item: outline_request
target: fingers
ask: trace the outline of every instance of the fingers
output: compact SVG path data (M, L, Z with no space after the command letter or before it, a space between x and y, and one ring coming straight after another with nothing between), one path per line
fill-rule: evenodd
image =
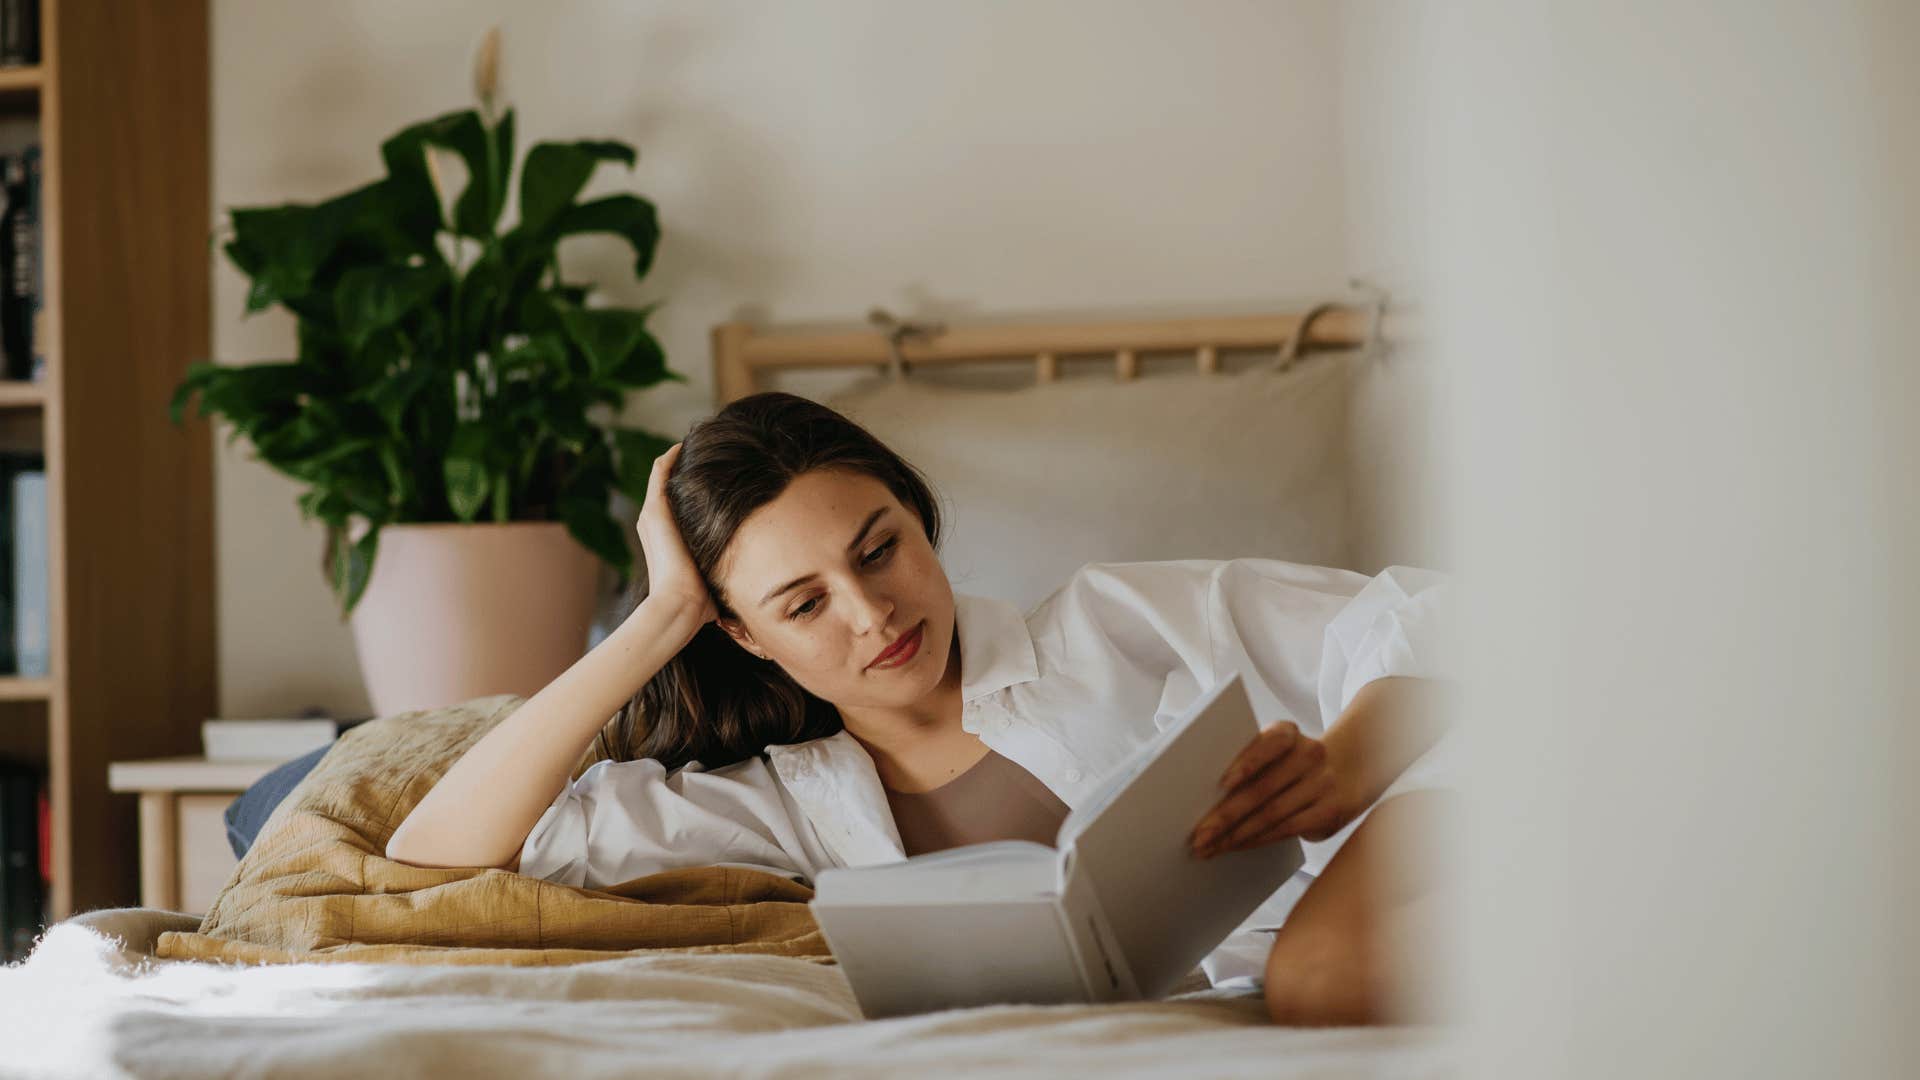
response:
M664 481L679 453L683 444L676 443L656 459L651 468L646 498L650 501L664 496Z
M1338 818L1338 810L1333 801L1334 783L1331 774L1320 772L1288 789L1275 799L1251 813L1214 845L1215 853L1239 850L1316 830Z
M1298 738L1297 732L1289 736L1291 744L1285 754L1241 784L1204 816L1194 831L1194 847L1198 851L1217 846L1220 839L1232 833L1247 818L1273 802L1303 779L1318 772L1323 773L1324 749L1315 739Z
M1291 722L1283 721L1262 730L1236 757L1223 774L1222 785L1230 790L1287 753L1299 738L1298 727Z
M1341 830L1344 824L1344 816L1336 802L1330 796L1315 801L1263 830L1251 832L1231 848L1222 847L1222 851L1252 848L1292 837L1313 841L1326 840Z
M644 540L642 525L650 510L657 512L664 506L665 481L682 447L682 443L676 443L656 458L651 468L644 501L639 518L636 522L636 531L640 531Z

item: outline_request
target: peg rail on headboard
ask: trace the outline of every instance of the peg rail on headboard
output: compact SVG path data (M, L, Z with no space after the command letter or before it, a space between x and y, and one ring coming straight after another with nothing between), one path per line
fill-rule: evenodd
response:
M899 343L900 359L911 364L941 364L989 360L1028 360L1035 364L1038 381L1058 379L1061 358L1112 357L1119 380L1136 378L1140 355L1147 353L1192 353L1199 372L1217 372L1221 350L1277 348L1286 356L1308 348L1360 347L1366 343L1371 315L1363 308L1324 305L1296 314L1057 324L1006 324L951 327L928 337L913 337ZM719 407L759 390L758 373L769 370L887 365L893 360L889 335L877 329L763 331L740 321L715 326L712 339L716 402Z

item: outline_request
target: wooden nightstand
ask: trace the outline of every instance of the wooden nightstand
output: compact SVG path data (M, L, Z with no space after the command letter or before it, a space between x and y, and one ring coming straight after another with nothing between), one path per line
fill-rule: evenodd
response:
M110 763L108 785L111 791L139 794L139 841L141 872L141 902L144 907L203 915L238 863L228 843L223 813L228 803L281 762L211 762L195 756Z

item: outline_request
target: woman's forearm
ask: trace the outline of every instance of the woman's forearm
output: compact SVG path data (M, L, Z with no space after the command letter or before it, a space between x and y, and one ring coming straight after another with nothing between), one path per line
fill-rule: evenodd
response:
M1363 685L1341 716L1323 738L1330 766L1345 788L1354 814L1378 799L1400 774L1439 740L1451 719L1453 684L1440 680L1406 677L1386 677Z
M386 845L387 857L420 866L517 868L518 855L530 830L566 783L587 747L622 704L661 669L700 629L700 612L692 606L648 598L603 641L506 718L465 753L405 819Z

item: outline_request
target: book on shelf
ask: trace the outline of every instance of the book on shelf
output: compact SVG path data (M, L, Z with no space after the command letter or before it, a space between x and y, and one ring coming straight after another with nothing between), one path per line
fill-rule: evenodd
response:
M13 671L22 676L46 676L50 670L50 611L48 554L47 476L38 458L28 458L24 467L16 468L0 463L9 474L11 534L11 569L9 591L12 614Z
M0 0L0 65L8 66L31 65L40 62L40 0Z
M41 817L45 780L39 768L9 761L0 763L0 958L9 961L25 958L45 923L49 884L43 857Z
M0 208L0 351L5 379L33 382L45 377L44 330L41 187L43 173L41 149L36 145L12 154L0 155L0 196L4 196L4 206Z
M1213 688L1112 775L1061 824L1054 847L1025 841L999 841L926 854L884 866L825 870L818 875L811 909L867 1017L882 1017L985 1004L1095 1002L1163 997L1294 873L1304 859L1296 839L1200 860L1190 852L1190 830L1222 795L1219 778L1259 730L1244 686L1236 673Z
M202 724L203 756L210 761L286 761L330 744L345 730L367 718L298 717L294 718L232 719L207 719Z
M36 382L45 379L47 365L46 344L47 339L44 297L45 260L43 182L43 154L40 146L36 144L22 152L27 161L29 192L29 204L32 224L30 293L26 302L29 329L28 378Z
M0 673L41 676L49 672L47 528L44 458L36 454L0 451Z

